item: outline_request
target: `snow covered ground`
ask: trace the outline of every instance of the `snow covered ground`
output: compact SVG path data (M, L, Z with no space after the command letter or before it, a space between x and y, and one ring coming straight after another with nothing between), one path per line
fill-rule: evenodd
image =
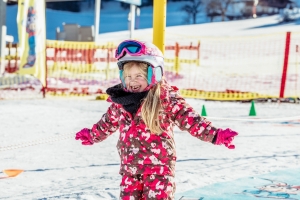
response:
M5 178L5 173L0 173L0 199L22 200L27 199L59 199L114 200L119 198L119 185L121 177L118 173L120 163L116 148L118 131L104 142L91 146L83 146L73 138L75 133L85 127L89 128L98 121L109 105L106 101L96 101L89 99L72 99L52 98L40 99L36 98L27 100L0 100L0 170L9 169L24 169L23 173L14 178ZM208 116L216 127L224 128L229 127L239 132L235 140L236 150L230 150L222 146L216 146L199 141L188 134L175 129L175 136L178 157L176 169L177 194L176 199L180 198L183 192L218 183L223 183L253 176L266 175L282 170L291 171L300 169L300 115L300 104L256 103L257 121L247 120L250 108L250 103L204 101L192 99L186 99L200 114L202 106L205 105ZM298 23L277 24L277 15L258 19L220 23L167 27L166 32L166 40L180 40L211 36L217 37L226 36L250 35L291 31L299 31ZM101 41L112 40L116 41L128 38L128 31L100 34ZM152 29L136 30L136 38L148 40L152 40ZM299 191L291 196L296 200L299 196ZM214 190L206 190L212 194ZM295 173L295 177L300 175Z
M31 199L101 199L105 200L118 199L120 177L118 173L119 167L119 159L116 148L118 136L117 132L101 143L91 146L82 146L80 142L74 139L75 133L85 127L90 127L97 122L106 110L108 103L104 101L98 101L83 99L50 99L14 100L3 100L0 104L1 113L0 118L1 124L0 169L22 169L26 171L14 178L0 179L0 199L12 199L16 200ZM217 146L197 140L187 133L175 130L178 158L176 171L177 193L209 185L251 176L264 174L278 170L285 170L300 168L300 150L299 146L300 140L300 104L256 103L257 118L267 119L263 121L241 121L241 119L249 118L250 103L215 102L190 99L186 100L200 113L202 105L206 106L208 117L226 118L228 119L210 119L216 127L229 127L239 132L239 136L235 140L236 150L230 150L222 146ZM294 120L283 119L286 117L293 117ZM0 177L6 176L0 172Z
M167 42L174 41L181 42L186 41L188 42L202 40L208 38L224 36L225 37L250 36L257 35L263 35L272 33L285 32L289 31L294 32L299 32L300 20L298 21L287 23L279 23L278 21L281 16L275 15L274 16L262 17L263 18L223 22L206 23L202 24L179 26L171 26L166 28L165 35ZM98 38L100 40L97 42L114 41L118 41L130 38L129 37L129 31L116 31L116 32L100 34ZM141 40L152 41L153 35L152 28L145 28L147 29L135 30L134 33L134 37Z

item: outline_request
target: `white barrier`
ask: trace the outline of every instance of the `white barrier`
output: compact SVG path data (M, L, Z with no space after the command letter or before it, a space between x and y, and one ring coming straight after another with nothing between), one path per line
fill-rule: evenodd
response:
M0 38L2 40L1 45L1 49L0 53L1 51L0 60L0 74L3 74L5 70L5 54L6 42L8 42L12 43L14 41L14 37L9 35L7 35L7 28L4 24L1 29L2 33L2 38Z
M5 25L4 24L1 28L2 36L2 38L0 38L1 42L0 53L1 51L0 60L0 74L3 74L5 70L5 55L4 51L5 53L6 39L6 29L7 29Z

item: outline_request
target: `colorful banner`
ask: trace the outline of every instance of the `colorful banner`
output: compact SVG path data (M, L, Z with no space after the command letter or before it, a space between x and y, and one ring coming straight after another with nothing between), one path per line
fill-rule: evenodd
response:
M46 83L46 78L45 53L46 49L45 16L45 1L37 0L18 0L18 13L17 17L18 31L19 40L20 58L21 58L20 63L19 71L17 73L22 75L29 74L39 79L44 87Z

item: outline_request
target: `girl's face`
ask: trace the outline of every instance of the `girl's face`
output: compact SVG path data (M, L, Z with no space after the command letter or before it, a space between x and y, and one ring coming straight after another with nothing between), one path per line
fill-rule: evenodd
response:
M126 89L131 92L141 92L145 90L148 85L148 83L145 74L141 68L138 65L134 64L132 66L128 67L129 68L125 70L124 78L126 86Z

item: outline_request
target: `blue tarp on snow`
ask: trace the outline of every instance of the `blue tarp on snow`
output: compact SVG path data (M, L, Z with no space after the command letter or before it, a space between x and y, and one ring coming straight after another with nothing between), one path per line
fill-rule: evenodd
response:
M253 177L243 178L235 180L230 182L226 182L218 183L200 188L198 188L181 193L176 193L176 199L187 200L222 200L226 200L241 199L245 200L256 199L263 199L268 198L273 199L296 200L300 200L300 168L298 169L290 169L278 171Z

